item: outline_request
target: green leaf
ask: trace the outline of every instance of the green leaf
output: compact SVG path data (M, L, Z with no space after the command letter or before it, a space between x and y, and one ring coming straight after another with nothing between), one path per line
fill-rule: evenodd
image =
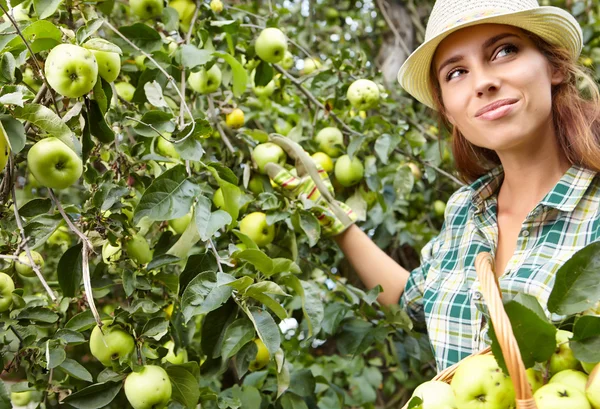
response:
M25 103L23 94L20 90L15 92L9 93L3 94L5 95L0 96L0 104L7 105L16 105L20 107L23 107Z
M40 20L46 19L51 16L55 13L62 2L62 0L34 0L33 3L36 14L38 15Z
M281 396L280 401L281 407L284 409L308 409L307 405L303 398L295 394L290 392L286 392Z
M225 274L218 275L214 272L203 272L195 277L188 285L183 292L181 300L181 306L185 321L188 322L193 317L200 314L205 314L218 308L228 300L232 293L232 287L222 285L227 282L234 281L234 278Z
M11 403L10 396L3 381L0 378L0 409L10 409L13 407Z
M58 346L49 350L47 353L47 369L51 369L56 367L62 364L66 358L66 353L63 347Z
M168 108L168 104L164 98L162 87L160 85L157 81L152 81L144 84L144 91L148 102L155 107L161 108Z
M308 239L310 247L313 247L319 240L321 233L320 225L317 219L311 212L304 210L300 210L296 212L291 216L297 220L297 224L303 232Z
M310 369L305 368L296 371L292 373L290 382L290 386L287 392L292 392L302 397L308 398L313 396L315 391L316 383L314 375Z
M600 316L583 316L578 318L573 328L573 336L571 339L569 344L574 354L575 358L582 362L600 362Z
M158 135L155 130L150 127L151 126L162 133L172 133L175 129L175 123L172 121L173 115L167 112L156 110L151 110L144 113L141 119L140 118L141 123L137 123L133 128L137 134L147 137L155 137Z
M257 86L266 86L273 78L273 69L270 63L261 60L260 64L256 68L254 79L254 84Z
M64 296L69 297L74 297L77 295L83 274L82 271L82 243L80 243L68 249L61 257L58 263L57 269L58 281Z
M192 139L199 143L200 143L199 139L205 139L214 131L207 120L203 118L194 118L194 122L189 124L181 130L178 130L173 133L173 140L179 140L185 137ZM176 148L179 146L181 150L177 149L180 154L191 148L182 148L181 145L185 145L186 141L182 143L176 143ZM186 159L195 160L199 160L201 156L201 153L199 157L193 158L183 158Z
M269 274L274 268L273 262L263 251L256 249L247 249L240 252L236 253L236 258L240 260L246 261L250 263L258 270L265 274Z
M155 337L166 334L168 330L169 325L169 321L162 317L155 317L148 321L144 327L142 332L142 336L149 337Z
M80 313L74 316L65 324L65 328L80 332L87 330L95 326L96 324L94 317L90 309Z
M253 284L246 289L245 295L252 296L258 294L272 294L286 296L291 296L285 292L279 285L274 282L270 281L263 281L258 283Z
M61 328L54 334L53 338L61 341L67 344L79 344L87 342L85 337L81 333L65 328Z
M26 138L23 124L19 121L15 119L8 115L0 115L0 123L9 139L11 150L16 154L22 151L23 147L25 146Z
M73 133L57 114L56 114L50 109L42 105L36 104L26 104L23 108L15 107L14 111L15 117L32 123L36 127L52 136L58 138L78 154L78 156L81 156L81 150L76 148L74 141L74 137Z
M236 318L238 311L237 304L231 299L221 307L207 314L202 324L201 331L201 343L202 351L210 358L216 359L220 356L221 350L221 344L224 340L225 332L227 328Z
M200 187L189 180L184 165L178 165L168 170L156 179L144 193L138 205L135 210L134 221L136 225L145 215L151 220L159 220L157 221L169 220L181 217L189 212L194 199L200 192Z
M387 330L382 327L377 327L370 323L356 318L351 318L342 325L342 330L337 339L337 345L339 350L342 355L349 355L356 356L363 353L373 344L377 342L383 342L387 335Z
M52 201L47 198L37 198L29 201L22 206L19 210L20 216L25 217L34 217L46 213L51 209L52 205Z
M278 318L282 320L289 317L285 309L278 301L274 299L270 296L266 294L260 293L253 293L248 296L258 301L276 314Z
M273 356L280 347L281 341L281 334L279 328L270 314L266 311L257 307L249 307L251 308L244 307L244 310L254 325L257 333L269 351L270 355Z
M162 45L162 40L159 33L148 25L141 23L136 23L130 26L119 27L119 31L129 39L134 44L147 53L151 53L161 49ZM125 47L131 49L130 45Z
M64 371L69 375L77 379L89 382L93 382L92 376L87 369L78 362L72 359L67 358L60 364L60 368Z
M253 278L252 278L248 276L242 276L236 280L225 284L226 285L231 287L235 289L240 292L246 291L245 290L254 282Z
M24 309L20 311L16 318L18 320L27 320L35 322L50 323L56 322L59 318L57 314L50 310L45 307L38 306L34 307L29 307Z
M99 409L104 407L111 403L119 392L123 384L122 382L108 382L106 383L98 383L82 389L70 395L63 399L64 402L78 409Z
M173 264L181 260L180 258L169 254L161 254L161 255L154 257L151 261L146 267L146 270L149 271L162 267L166 265Z
M30 47L35 55L41 51L48 50L61 43L62 43L62 33L55 23L44 20L38 20L25 28L22 32L23 36L28 42ZM26 47L20 36L16 37L7 44L7 48L11 48L15 50L26 50Z
M600 242L595 242L576 252L557 272L553 289L548 300L548 308L550 312L562 315L572 315L586 310L594 306L600 299Z
M232 70L233 76L233 92L234 96L238 97L242 95L245 91L248 83L247 72L244 68L242 64L236 60L233 56L227 53L221 52L214 52L213 55L223 58L230 66Z
M223 210L218 210L211 213L211 208L212 204L210 200L204 196L198 196L198 200L196 204L194 213L195 217L195 222L201 239L205 241L209 240L217 231L232 222L231 216Z
M526 368L532 367L537 362L546 362L554 352L556 347L556 329L553 324L549 322L541 306L536 298L527 294L521 293L511 300L504 303L504 308L509 318L516 339L518 344L521 356ZM492 340L492 350L499 364L503 371L507 372L506 366L492 323L490 326L490 337Z
M183 367L177 366L168 366L166 370L171 381L172 389L172 399L182 404L187 408L196 408L200 395L199 385L194 375Z
M220 163L216 162L212 162L207 165L211 168L216 171L215 177L218 181L222 180L234 185L238 185L239 181L235 174L231 169Z
M31 218L24 227L26 236L30 239L29 244L32 249L35 249L43 245L50 236L56 229L63 219L60 214L57 213L53 215L43 214Z
M90 130L91 134L97 138L101 142L106 144L114 142L115 136L113 131L106 122L105 118L99 105L98 101L94 100L89 100L89 119L91 122Z
M80 44L84 42L88 38L96 32L103 24L103 19L93 19L88 21L86 25L81 26L77 31L76 36L77 42Z
M201 65L204 65L209 62L212 58L212 51L206 50L199 50L196 46L189 44L185 44L182 46L180 46L180 61L183 66L187 69L191 69Z
M116 53L121 55L122 51L120 47L109 41L103 38L97 38L93 38L85 42L83 45L84 48L91 50Z
M0 81L7 83L15 83L16 81L15 75L16 63L14 56L10 53L5 53L0 56Z
M224 359L228 359L238 353L243 346L254 339L255 331L252 322L246 318L240 318L227 327L221 349L221 355Z
M324 315L324 308L319 289L315 283L298 279L296 276L289 275L281 278L284 284L291 288L301 297L304 316L306 319L310 337L315 336L320 330Z

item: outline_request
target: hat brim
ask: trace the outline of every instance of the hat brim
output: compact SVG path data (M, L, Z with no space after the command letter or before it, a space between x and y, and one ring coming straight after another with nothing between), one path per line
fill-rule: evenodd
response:
M546 6L533 9L484 17L453 26L437 35L424 43L415 50L404 63L398 72L397 79L401 86L416 99L431 108L437 110L432 96L433 92L429 84L430 65L434 54L438 46L447 36L460 29L471 26L486 23L504 24L518 27L531 32L541 37L550 43L561 45L569 51L574 59L577 59L583 46L583 36L581 28L576 19L568 12L557 7Z

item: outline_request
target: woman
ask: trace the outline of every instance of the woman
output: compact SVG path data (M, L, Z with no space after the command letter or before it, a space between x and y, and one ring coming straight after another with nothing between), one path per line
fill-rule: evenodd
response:
M482 251L489 251L495 259L495 269L505 299L522 292L535 296L545 309L557 269L578 250L600 238L600 176L595 175L600 168L600 98L594 82L579 69L576 62L582 47L582 32L577 22L569 13L554 7L539 7L536 0L437 0L429 20L425 42L409 58L397 74L400 84L418 100L439 112L442 120L452 131L453 151L459 172L470 184L456 191L448 201L444 225L439 235L423 248L421 266L410 272L400 266L375 245L359 228L341 213L339 207L322 190L327 208L320 217L338 224L335 239L367 287L383 286L378 300L383 304L401 303L415 322L425 322L439 371L484 348L488 344L486 310L474 268L475 256ZM590 97L583 99L577 88L578 77L583 79ZM281 169L272 168L270 175L281 182Z

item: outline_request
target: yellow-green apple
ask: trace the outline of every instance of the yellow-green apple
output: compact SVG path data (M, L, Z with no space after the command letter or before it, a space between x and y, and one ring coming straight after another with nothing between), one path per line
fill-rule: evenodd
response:
M575 388L558 383L548 383L536 391L534 395L534 399L536 404L539 409L591 409L590 404L586 398L586 396Z
M586 385L585 394L588 400L594 409L600 409L600 364L597 364L594 369L590 372L587 384Z
M303 75L307 75L322 67L322 63L316 58L305 58L303 67L301 71L302 76Z
M218 66L215 64L208 70L204 69L204 68L196 72L193 72L189 75L188 80L191 88L195 91L202 94L208 94L216 91L220 87L222 79L222 73Z
M80 46L69 44L60 44L53 48L48 55L44 67L46 77L50 86L57 92L65 97L76 98L83 96L92 90L97 80L98 72L98 64L92 52Z
M196 7L195 2L188 0L173 0L169 2L169 6L173 8L178 12L179 18L179 24L183 32L188 32Z
M38 81L33 71L30 67L27 67L23 73L23 82L31 87L33 90L38 91L41 85L40 81Z
M130 103L133 98L136 88L131 84L127 82L119 82L115 84L115 88L118 96L122 98L124 100Z
M119 54L114 52L101 51L95 50L89 50L93 53L98 65L98 73L104 80L108 82L112 82L116 80L120 72L121 68L121 59Z
M18 260L15 264L15 268L17 272L23 276L28 277L34 277L35 273L32 267L28 257L26 251L22 251L19 256ZM35 265L36 265L41 269L45 263L44 259L41 254L34 250L30 250L30 253Z
M315 137L315 141L317 142L319 149L331 157L337 157L341 155L344 144L344 140L342 132L338 128L334 127L327 127L320 130Z
M31 402L32 398L32 392L30 391L24 391L22 392L11 392L11 403L16 406L26 406Z
M175 159L180 159L180 155L176 150L174 144L163 137L159 136L157 140L156 148L159 154L168 157Z
M575 370L571 369L569 369L559 372L552 376L548 383L558 383L563 385L570 386L585 394L585 387L588 380L588 375L580 371Z
M226 124L229 128L236 129L237 129L243 126L245 121L245 116L243 111L239 108L234 108L230 113L226 115Z
M145 264L151 261L152 257L152 253L149 247L148 243L144 237L138 234L135 234L126 240L125 246L127 253L132 260L138 264Z
M82 174L83 168L82 161L75 152L60 140L54 137L46 137L33 145L30 149L27 156L27 164L30 171L38 182L43 186L48 188L61 189L67 188L76 182Z
M211 0L210 5L211 10L216 13L220 13L223 9L223 4L221 0Z
M434 212L435 215L440 217L444 216L446 207L446 203L440 200L435 200L433 204L433 208Z
M102 258L105 264L111 264L116 262L120 259L122 254L121 245L113 246L108 240L103 244L102 251Z
M510 378L502 372L493 355L473 355L463 360L458 366L451 382L451 386L456 398L456 406L461 409L510 409L515 407L515 392Z
M589 375L598 364L600 362L581 362L582 367L584 371Z
M144 20L160 16L164 8L163 0L129 0L130 8L134 15Z
M275 225L268 225L266 218L266 214L261 212L252 212L243 218L240 223L240 231L252 239L259 247L263 247L271 243L275 236Z
M535 393L540 387L544 385L544 377L542 371L539 370L532 367L533 368L528 368L526 371L526 376L529 383L532 389L532 393Z
M287 136L293 127L293 125L289 122L279 117L277 117L274 124L274 128L276 132L277 133L282 135Z
M0 313L6 311L10 309L12 305L12 293L15 288L14 283L11 277L5 273L0 272Z
M347 90L347 97L353 107L360 110L366 110L375 106L378 102L380 97L379 88L373 81L365 79L360 79L353 82Z
M415 180L417 181L421 179L422 177L422 173L420 169L415 163L409 162L407 165L411 171Z
M567 369L578 369L580 365L579 361L575 357L569 345L569 339L573 336L572 332L564 330L557 330L556 335L556 340L557 344L556 349L549 362L549 370L552 375Z
M174 230L176 234L181 234L185 231L192 219L192 212L190 212L185 215L179 218L173 219L168 221L168 225Z
M328 173L334 170L334 166L333 162L330 156L324 152L317 152L312 155L311 156L314 161L322 167Z
M146 365L138 372L133 372L128 375L124 384L124 390L128 401L134 409L161 409L166 407L171 397L172 391L172 386L167 372L159 366L153 365Z
M257 195L261 193L265 190L263 182L264 178L262 176L254 174L250 179L248 184L248 188L253 194Z
M251 82L253 91L256 96L260 99L265 99L269 97L274 93L275 89L275 80L273 79L263 86L255 84L254 78L255 74L255 71L253 71L251 77Z
M286 51L284 55L284 57L280 63L280 64L284 69L288 70L294 66L294 59L292 54L290 51Z
M267 142L262 144L257 145L252 152L252 159L256 164L259 172L266 175L266 170L265 168L268 163L275 163L283 166L287 160L287 156L283 149L278 145L271 142Z
M254 341L257 348L257 352L254 360L251 361L249 365L249 371L256 371L261 369L265 367L269 363L270 359L270 355L268 349L260 338L256 338Z
M174 351L175 345L173 341L169 339L163 346L168 349L168 353L162 359L162 363L169 362L173 364L178 365L182 364L188 361L188 356L187 351L183 348L179 348L177 355Z
M67 247L71 245L72 241L70 233L68 228L64 226L60 226L48 237L47 243L52 246L63 246L63 245Z
M351 159L348 155L343 155L336 160L334 172L336 179L342 186L347 187L352 186L360 182L364 176L364 167L361 161L356 156Z
M278 63L283 59L287 50L287 38L283 32L277 28L273 27L269 27L262 30L255 42L255 50L257 55L264 61L271 63Z
M432 380L423 383L416 388L411 397L418 397L422 400L421 409L455 409L457 408L453 391L451 386L445 382Z
M118 324L110 325L111 320L104 320L101 331L99 326L94 327L91 334L89 342L90 350L93 356L105 366L110 367L113 361L119 362L120 359L126 357L134 351L134 338Z

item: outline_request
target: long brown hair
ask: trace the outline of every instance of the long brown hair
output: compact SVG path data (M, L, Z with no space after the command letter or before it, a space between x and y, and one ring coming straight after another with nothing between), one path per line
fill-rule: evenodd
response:
M600 93L588 69L573 60L569 52L563 48L549 43L529 31L522 30L533 42L553 67L563 74L565 78L564 82L553 87L552 92L552 113L557 139L562 150L569 162L596 171L600 171ZM461 132L446 119L441 94L441 90L432 64L429 81L434 91L434 99L439 117L440 129L444 128L452 133L452 149L457 169L462 180L471 183L501 163L495 151L473 145L463 136Z

